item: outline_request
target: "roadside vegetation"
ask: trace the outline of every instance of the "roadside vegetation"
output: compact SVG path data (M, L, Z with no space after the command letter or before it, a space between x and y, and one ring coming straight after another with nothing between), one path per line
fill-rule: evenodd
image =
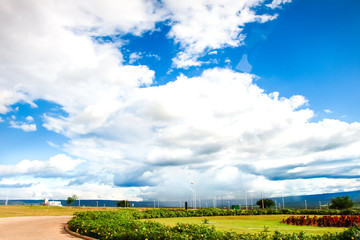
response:
M331 203L330 208L335 209L350 209L354 206L354 202L351 200L349 196L340 196L342 197L331 198Z
M69 206L78 199L78 196L74 194L74 195L71 196L67 198L67 205Z
M256 203L260 208L269 208L273 206L275 206L275 202L273 200L265 198L261 198L263 199L259 199Z

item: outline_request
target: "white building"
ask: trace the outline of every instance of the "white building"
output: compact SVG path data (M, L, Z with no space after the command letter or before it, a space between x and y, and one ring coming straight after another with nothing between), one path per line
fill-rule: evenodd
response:
M62 206L61 203L61 201L50 201L46 198L45 197L43 205L48 206Z

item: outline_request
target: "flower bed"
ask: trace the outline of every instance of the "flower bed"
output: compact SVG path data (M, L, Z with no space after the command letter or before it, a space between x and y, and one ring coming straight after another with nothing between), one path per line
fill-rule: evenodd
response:
M282 222L291 225L310 225L315 226L336 227L350 227L354 225L355 224L359 224L360 222L360 216L352 216L342 215L340 216L323 216L319 217L315 216L313 217L305 216L291 216L288 218L283 220Z

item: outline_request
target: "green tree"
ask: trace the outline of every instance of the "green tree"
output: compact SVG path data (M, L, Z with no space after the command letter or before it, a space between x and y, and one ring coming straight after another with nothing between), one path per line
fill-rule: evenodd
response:
M331 203L330 208L333 209L348 209L353 207L354 203L350 198L349 196L340 196L342 197L331 198Z
M270 207L275 205L275 202L273 200L264 198L265 199L260 199L256 202L257 206L258 204L260 208L264 207L265 208L270 208Z
M130 202L125 200L122 200L117 202L117 207L130 207Z
M67 198L67 205L70 206L74 201L78 199L78 196L74 194L73 196Z

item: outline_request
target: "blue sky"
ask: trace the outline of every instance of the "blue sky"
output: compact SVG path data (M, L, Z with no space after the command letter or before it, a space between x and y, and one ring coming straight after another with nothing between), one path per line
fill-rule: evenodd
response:
M354 110L359 103L359 98L357 92L359 88L359 56L360 48L357 42L360 33L359 26L360 19L358 15L360 4L355 1L293 1L279 17L277 21L271 22L271 30L266 41L252 49L254 65L254 73L262 77L262 81L259 85L270 91L278 91L287 97L293 94L300 94L306 96L312 108L318 113L321 118L325 117L322 113L322 109L332 109L334 117L349 122L358 121L359 113Z
M65 198L73 194L89 199L187 199L191 193L191 182L196 182L201 199L222 196L239 199L239 188L255 195L266 189L267 196L293 195L355 190L359 189L360 126L359 122L360 48L357 40L360 36L360 3L354 0L338 1L283 0L263 1L175 1L171 0L157 1L73 1L41 1L36 5L8 0L0 8L0 145L0 189L11 192L11 198Z

